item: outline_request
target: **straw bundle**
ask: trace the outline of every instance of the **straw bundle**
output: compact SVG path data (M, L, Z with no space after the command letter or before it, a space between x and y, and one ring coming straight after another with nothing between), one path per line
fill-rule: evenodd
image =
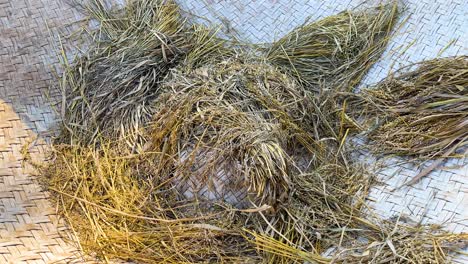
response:
M251 206L250 201L258 205L267 204L273 206L288 192L290 183L288 163L288 158L283 148L285 135L278 123L270 123L257 114L242 112L237 105L224 98L226 90L218 92L204 87L200 88L192 87L189 92L174 93L167 97L163 94L160 99L164 104L158 109L153 126L154 130L150 139L152 143L151 151L164 152L168 159L161 160L163 166L174 167L174 183L185 198L209 199L215 201L225 201L239 208Z
M358 84L367 71L379 57L385 48L393 27L396 22L398 14L397 1L387 4L382 4L375 8L358 11L345 11L336 15L327 17L318 21L298 27L274 43L267 49L266 56L268 60L299 79L312 89L317 91L324 87L344 91L350 91Z
M403 217L399 217L384 221L380 224L375 226L380 231L374 232L368 232L364 237L370 241L363 243L355 242L352 248L343 250L339 253L337 258L346 263L416 263L420 264L429 263L452 263L451 254L456 251L467 246L468 234L452 234L441 229L441 226L435 225L421 225L414 222Z
M198 263L213 260L232 262L254 261L258 258L253 248L249 246L232 223L237 220L241 223L245 222L245 216L230 210L211 209L209 214L200 214L199 203L175 199L176 195L171 185L156 175L150 174L143 168L161 156L153 154L122 156L112 149L113 143L102 140L100 148L91 147L74 147L66 145L56 146L51 164L40 169L54 198L58 205L58 213L66 218L71 230L78 236L79 247L86 253L95 255L100 261L107 262L112 259L117 259L142 263Z
M168 159L169 163L164 166L175 167L178 182L182 183L181 189L191 196L192 191L205 193L204 197L221 198L236 195L233 205L243 207L238 199L252 192L265 196L254 204L260 205L264 203L274 206L286 194L290 184L292 174L324 159L327 153L323 144L319 142L324 133L320 124L320 117L316 115L314 98L300 87L297 82L267 64L253 61L247 62L233 58L223 62L202 67L193 71L173 70L162 88L167 91L160 96L155 106L157 110L151 127L152 131L147 143L151 150L167 152L168 157L176 157L175 161ZM233 193L221 195L222 187L208 191L206 187L220 181L231 188ZM233 186L242 187L234 192ZM191 186L183 187L188 182Z
M284 129L288 129L292 132L299 132L301 129L309 131L311 128L306 120L310 119L313 114L313 99L310 93L306 91L294 80L283 74L270 65L250 59L246 61L242 59L232 58L216 64L210 64L192 71L174 71L166 83L167 90L184 92L193 87L205 87L212 91L219 91L224 93L222 99L235 104L244 112L255 113L270 121L275 120L283 125Z
M98 28L87 37L91 45L80 58L76 58L72 65L66 63L61 83L64 99L62 103L62 117L67 133L63 135L65 139L85 143L92 143L99 134L114 138L124 138L133 146L137 140L142 126L153 114L152 103L159 94L160 83L170 68L188 59L187 67L192 67L211 58L210 54L229 52L224 47L224 41L215 37L216 31L200 26L188 26L180 15L178 7L172 0L143 0L131 1L121 9L110 8L106 1L91 0L85 7L92 21L98 23Z
M66 218L82 249L104 261L116 259L146 263L200 263L223 262L232 263L375 262L389 259L395 262L445 261L448 253L461 245L447 243L464 237L452 235L434 236L427 227L416 229L405 228L398 232L389 231L388 224L377 225L380 219L365 220L360 210L374 178L350 158L345 140L351 125L345 112L338 108L335 90L348 90L356 84L384 47L397 12L395 4L383 5L368 12L346 12L299 29L274 44L268 54L269 61L287 74L257 58L252 58L226 47L226 43L215 36L216 31L200 26L186 26L173 1L153 0L134 0L122 9L110 9L101 0L93 0L88 10L99 25L99 29L92 33L94 43L85 55L66 67L62 80L64 128L54 146L51 163L38 167L58 206L59 213ZM330 246L336 249L332 258L322 256ZM309 89L321 88L322 83L329 86L317 94ZM423 255L426 248L434 249L434 254ZM400 241L389 244L388 238L393 236ZM422 243L407 238L415 234ZM367 242L358 243L359 236L366 238ZM412 253L403 247L411 244ZM296 73L300 81L289 76Z
M370 134L370 138L379 146L378 150L387 153L415 156L419 158L428 159L455 155L457 149L461 149L468 144L468 92L468 56L455 57L431 60L406 67L398 71L377 85L375 89L364 91L368 109L378 116L384 116L384 120ZM408 72L409 67L416 67L418 68Z

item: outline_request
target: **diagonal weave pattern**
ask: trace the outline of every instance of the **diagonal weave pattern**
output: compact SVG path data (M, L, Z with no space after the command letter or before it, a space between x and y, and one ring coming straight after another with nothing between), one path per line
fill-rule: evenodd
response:
M36 136L45 132L54 124L56 116L48 103L47 87L52 79L51 67L57 63L55 49L56 41L49 36L59 28L69 33L68 23L78 20L76 12L62 0L0 0L0 263L61 263L69 261L84 263L77 255L77 249L67 244L59 235L64 228L55 216L55 211L34 179L31 169L22 167L22 146ZM457 232L468 232L468 160L452 160L413 187L392 192L393 188L400 185L418 172L417 168L408 164L398 166L395 161L387 161L391 166L381 173L384 184L371 191L370 204L381 214L389 217L403 213L425 222L438 223L449 222L448 229ZM468 53L468 22L465 17L468 12L468 4L462 0L408 0L406 15L412 15L391 41L383 57L372 69L364 80L365 84L375 83L387 75L389 70L418 61L435 57L440 53L445 56ZM308 19L313 20L356 6L363 1L350 0L178 0L183 8L198 16L207 17L215 23L224 26L225 33L253 42L267 42L275 39ZM45 147L45 142L37 142L31 149L34 160L40 160ZM468 259L459 258L459 263L468 263Z
M48 103L48 86L52 79L51 67L56 61L52 46L49 30L60 28L66 30L65 24L76 19L72 9L61 1L47 0L21 0L17 1L1 0L0 5L0 263L47 263L80 260L76 257L77 249L64 242L59 233L65 229L55 215L55 210L47 199L47 193L43 192L33 176L31 168L22 166L22 149L24 144L30 142L37 134L46 132L49 126L54 123L54 114ZM40 161L45 146L45 142L37 142L31 148L32 158Z

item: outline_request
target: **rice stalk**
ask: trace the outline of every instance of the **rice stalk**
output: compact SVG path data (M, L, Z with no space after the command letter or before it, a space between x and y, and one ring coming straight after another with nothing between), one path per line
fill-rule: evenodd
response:
M457 150L463 150L468 143L468 131L466 127L468 123L468 60L466 56L454 57L430 60L403 68L396 72L380 83L376 85L375 89L364 90L364 96L369 115L379 117L377 125L370 131L369 136L375 145L379 145L378 152L412 156L422 159L428 159L452 157L456 157Z
M194 203L173 200L170 186L161 180L145 173L148 178L144 179L140 168L151 155L121 156L110 148L113 143L108 142L98 150L93 147L56 146L54 161L42 169L46 184L58 205L60 215L65 217L71 229L77 233L81 247L89 254L93 253L101 260L118 259L143 263L196 263L214 259L227 261L231 260L255 259L255 252L237 231L225 228L236 216L221 211L203 215L198 215L187 209L194 208ZM224 220L218 223L218 217Z
M62 80L64 128L47 165L39 167L45 185L51 192L60 213L76 233L83 250L103 261L116 259L145 263L209 263L216 262L239 263L383 263L436 263L448 261L450 253L461 247L466 236L445 233L429 226L404 225L366 216L362 209L374 177L349 157L346 141L351 130L361 126L350 119L338 97L353 88L383 50L398 12L396 3L382 5L372 10L345 12L297 29L270 47L267 61L250 57L216 37L216 30L196 25L187 26L174 1L152 0L133 0L122 8L114 8L105 1L93 0L85 7L99 27L90 33L93 43L88 51L65 69ZM438 108L463 110L463 100L452 96L446 100L424 101L427 107L417 110L426 113ZM457 69L428 82L435 83L448 78L451 87L463 91L459 79L467 72ZM381 101L364 99L359 102L375 112L389 113ZM365 91L366 99L375 96Z
M457 234L450 233L442 230L441 226L435 225L424 225L418 224L402 217L385 220L387 221L375 220L382 223L379 225L380 231L374 232L369 232L365 233L366 243L360 243L357 241L346 249L342 249L334 258L340 262L349 263L415 263L419 264L428 263L452 263L454 253L468 245L468 234L465 233Z
M92 144L99 135L116 139L125 139L131 148L135 148L141 137L141 131L145 123L150 120L153 113L153 103L160 93L160 85L170 69L185 61L188 67L193 67L203 61L209 61L212 56L220 57L232 51L224 47L224 41L215 37L216 31L202 26L189 26L180 14L178 6L171 0L135 0L120 8L114 8L106 1L90 0L84 7L92 22L97 23L97 29L89 31L89 36L83 36L90 43L85 52L68 65L66 57L62 58L65 62L60 84L64 99L62 103L62 119L66 132L61 134L64 142Z
M285 36L273 43L266 49L266 59L297 78L315 92L323 88L330 88L340 91L351 91L361 80L367 71L375 62L384 50L391 35L393 27L396 23L399 11L396 0L390 3L382 4L376 7L363 10L357 10L345 11L338 14L324 18L315 22L297 27Z

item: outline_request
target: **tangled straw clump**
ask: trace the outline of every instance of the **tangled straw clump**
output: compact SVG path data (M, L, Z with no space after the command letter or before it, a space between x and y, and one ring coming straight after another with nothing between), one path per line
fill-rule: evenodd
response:
M116 139L126 139L131 146L137 143L143 124L150 120L153 113L152 104L159 94L160 83L172 67L187 60L186 67L194 67L205 60L209 53L221 54L229 50L223 48L223 41L215 37L213 30L200 26L187 26L180 13L178 7L173 0L146 0L130 1L121 10L113 7L105 1L91 0L84 7L90 15L91 21L98 23L98 28L90 33L87 37L90 46L82 56L75 59L73 65L68 65L67 60L60 85L64 95L62 115L66 129L62 135L65 141L71 140L87 144L92 143L100 134Z
M377 85L375 89L365 90L364 95L369 111L377 116L384 116L380 123L370 134L370 138L379 146L379 150L386 153L415 156L419 158L428 159L455 156L457 149L461 149L468 144L468 132L466 128L468 124L468 56L461 56L427 61L401 69ZM409 67L418 67L412 71L408 71Z
M320 263L349 262L379 263L384 260L393 263L445 263L451 252L466 245L466 234L456 235L443 232L436 226L422 226L412 223L385 221L378 219L371 221L362 218L359 208L366 191L359 185L351 184L356 181L365 184L365 179L357 171L351 173L342 167L329 165L294 178L297 189L286 202L273 215L262 208L238 210L221 201L208 203L194 200L180 199L172 181L159 177L166 170L157 161L165 154L148 152L144 154L123 156L112 149L113 143L106 143L99 148L62 145L55 147L53 163L40 169L58 205L59 212L68 220L70 227L79 238L80 247L87 253L93 253L103 261L118 259L143 263L209 263L213 262L242 263L299 263L310 261ZM321 256L329 246L340 246L332 258ZM338 175L347 180L341 181ZM365 242L357 237L363 237Z
M341 91L351 91L361 80L367 71L379 57L385 48L398 17L398 10L397 1L390 3L382 4L373 9L347 11L298 27L274 43L267 49L266 58L274 64L279 66L283 70L295 76L313 90L318 91L323 88L331 88Z
M225 200L238 207L252 206L243 199L250 195L260 199L257 203L274 205L279 197L287 193L290 182L287 155L283 149L285 136L278 123L270 123L259 116L240 111L238 106L222 98L227 91L218 92L204 87L199 88L192 88L190 92L174 93L168 99L162 94L161 99L164 103L155 116L154 129L150 139L152 151L164 152L168 157L167 161L162 161L165 166L174 167L174 180L188 197L199 196L220 201Z
M459 249L467 246L468 237L467 234L453 234L442 230L440 225L424 225L418 224L403 216L382 221L375 218L373 226L369 226L370 230L374 229L375 232L368 232L363 236L371 242L354 241L353 245L337 254L337 258L346 263L446 263L450 263L448 254Z
M245 259L255 260L255 251L244 242L241 235L230 226L231 222L243 216L228 210L211 210L209 214L200 214L197 209L200 205L194 202L176 200L170 185L157 175L156 166L151 172L145 168L160 156L151 154L122 156L112 149L114 144L109 142L99 148L62 145L56 147L54 151L54 161L50 166L42 168L42 174L47 176L46 180L62 216L66 217L71 228L79 238L80 247L88 254L94 253L103 261L119 259L144 263L195 263L213 260L235 261Z
M352 124L344 111L338 107L335 90L348 90L356 84L381 51L397 13L396 4L383 5L365 15L365 11L345 13L311 24L311 34L298 30L271 46L267 61L252 57L216 37L216 31L202 26L186 24L173 0L133 0L121 9L113 9L100 0L93 0L85 7L99 26L91 35L93 41L87 53L66 66L62 79L64 128L51 153L51 163L38 167L61 215L66 218L82 249L102 261L117 259L145 263L333 263L367 262L420 263L430 259L444 263L462 235L433 235L428 228L411 229L409 224L396 231L390 231L388 222L364 217L361 209L374 178L350 158L345 140ZM288 57L300 79L292 78L282 52L299 50L303 53ZM328 86L319 93L310 89L312 84ZM329 248L336 248L333 254L325 254ZM400 241L388 242L391 236ZM294 33L299 41L291 41ZM410 239L417 234L418 240Z
M331 155L330 146L336 145L336 141L327 146L321 142L322 137L328 136L331 129L320 124L324 117L316 113L315 109L320 107L310 93L302 89L296 81L267 64L253 60L248 62L238 59L232 58L223 62L210 65L189 71L177 69L173 70L162 88L167 92L162 93L156 103L157 111L151 124L150 135L146 146L152 151L163 152L169 157L166 161L162 161L165 166L175 167L176 180L181 184L180 188L190 196L197 193L204 193L203 197L214 199L230 199L233 206L243 207L253 202L257 205L267 204L273 207L287 197L293 175L315 166ZM254 199L247 203L242 202L243 198L253 196L261 199ZM229 192L223 193L226 188Z

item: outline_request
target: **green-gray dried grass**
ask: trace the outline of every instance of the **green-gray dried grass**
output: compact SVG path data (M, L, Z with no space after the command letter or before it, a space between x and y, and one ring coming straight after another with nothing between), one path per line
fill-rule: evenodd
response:
M314 91L318 91L324 88L340 91L351 91L361 80L367 71L379 58L386 46L398 17L399 11L397 1L362 10L345 11L299 27L293 30L285 36L273 43L266 49L266 58L286 72L296 77Z

